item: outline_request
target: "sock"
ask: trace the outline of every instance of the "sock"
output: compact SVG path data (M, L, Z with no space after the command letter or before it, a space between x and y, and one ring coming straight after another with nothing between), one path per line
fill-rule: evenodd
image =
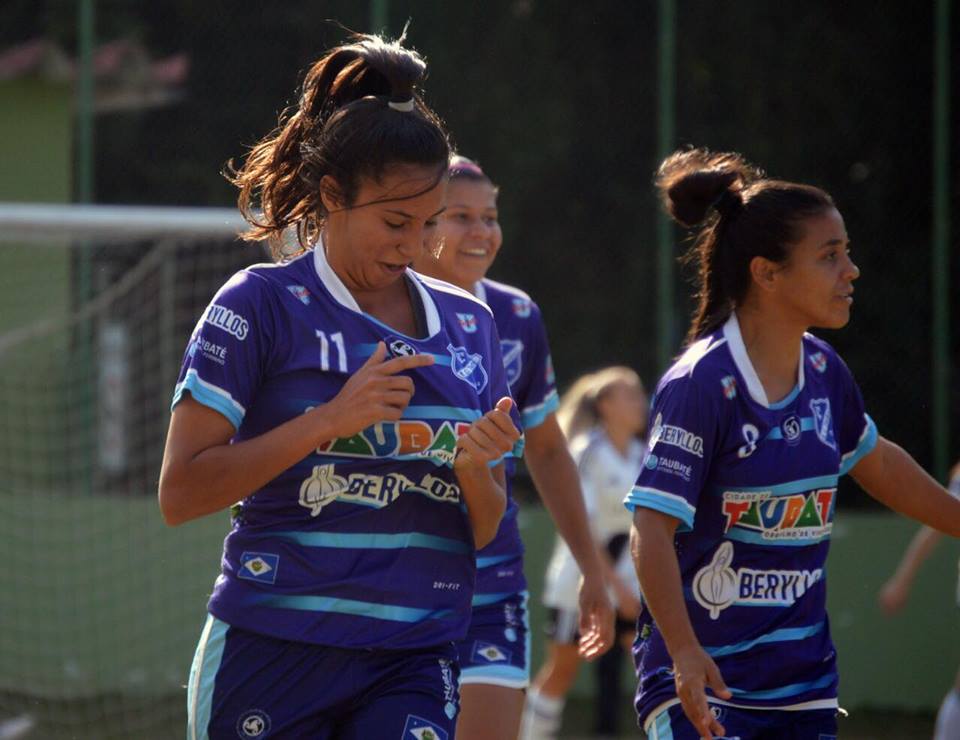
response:
M521 740L549 740L557 735L561 725L563 708L565 703L565 699L546 696L539 693L536 689L530 688L527 693L520 733Z
M960 737L960 696L956 688L952 688L945 697L938 712L935 728L934 740L955 740Z

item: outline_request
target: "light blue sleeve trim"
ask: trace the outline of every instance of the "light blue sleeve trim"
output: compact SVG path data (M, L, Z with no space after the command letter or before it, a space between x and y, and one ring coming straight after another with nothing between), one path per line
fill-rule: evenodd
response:
M225 417L238 430L245 414L245 408L233 399L232 395L226 391L201 379L195 369L190 369L183 381L176 386L171 406L171 412L181 400L184 392L188 390L196 401L216 411Z
M681 521L677 531L682 532L692 531L696 509L679 495L646 487L635 486L624 500L624 504L629 511L634 512L638 506L655 510L676 518Z
M556 411L559 407L559 397L557 392L554 388L542 403L522 409L521 418L524 429L531 429L536 427L543 423L548 416Z
M876 425L869 415L863 414L866 421L865 427L856 448L852 451L842 456L839 474L844 475L848 473L860 460L874 449L877 443L878 437L878 431Z

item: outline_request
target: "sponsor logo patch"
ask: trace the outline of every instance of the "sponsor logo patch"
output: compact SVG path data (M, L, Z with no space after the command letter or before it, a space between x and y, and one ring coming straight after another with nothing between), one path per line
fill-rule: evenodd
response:
M678 426L663 424L662 414L658 413L656 417L650 439L649 446L651 450L657 445L662 444L677 447L697 457L703 458L703 442L702 438Z
M197 335L190 345L188 351L189 357L194 358L197 352L199 352L208 359L221 365L224 365L226 360L228 351L226 346L214 343L207 340L201 335Z
M453 669L450 660L445 658L438 658L443 689L443 696L445 701L444 712L448 718L452 720L456 716L458 709L458 700L456 684L453 677Z
M237 733L240 738L265 738L269 733L271 726L271 721L269 715L261 709L254 709L243 713L238 720L236 726Z
M832 519L836 488L830 488L784 496L774 496L769 492L748 492L724 491L722 505L725 522L724 534L734 529L757 533L764 540L772 543L785 540L819 540L829 536L832 529Z
M711 619L717 620L723 610L733 605L748 606L791 606L823 577L822 569L809 570L761 570L745 568L735 569L731 566L735 554L732 542L723 542L718 548L711 562L699 570L693 580L692 586L695 600L709 612Z
M334 464L313 466L312 475L303 481L300 487L299 504L310 510L311 516L318 516L324 507L335 501L383 508L399 498L401 494L418 493L440 502L459 503L460 491L457 486L431 474L425 475L417 482L397 472L384 475L370 475L362 473L352 473L345 477L336 473Z
M448 733L438 725L430 721L414 715L408 715L404 728L402 736L403 740L408 740L412 738L414 740L448 740Z
M685 464L673 459L648 453L644 462L644 466L648 469L676 476L689 483L692 477L692 465Z
M800 443L802 434L801 420L795 414L791 414L781 421L780 427L783 437L789 446L795 446Z
M395 357L412 356L417 354L417 350L407 342L395 336L388 336L385 340L388 350L391 356Z
M225 331L243 342L249 331L249 323L247 319L228 308L216 304L212 304L208 310L205 317L205 322L224 331Z
M253 552L243 552L240 558L241 567L236 575L240 578L271 584L275 583L279 561L279 555L271 553Z

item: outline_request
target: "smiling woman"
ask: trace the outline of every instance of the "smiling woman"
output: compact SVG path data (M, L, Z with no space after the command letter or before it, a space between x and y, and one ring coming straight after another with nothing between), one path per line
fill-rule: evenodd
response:
M218 292L192 333L175 392L158 494L165 521L174 525L232 506L233 519L188 685L189 738L452 736L459 708L457 656L452 644L466 634L475 579L475 549L492 540L505 510L503 459L520 451L519 415L513 408L492 316L483 304L468 294L408 269L430 239L446 195L447 134L415 90L427 67L416 53L377 37L361 36L325 55L308 70L299 104L230 177L240 190L239 205L251 226L245 238L274 240L295 229L302 252L276 265L253 265L233 276ZM474 317L468 330L457 317Z

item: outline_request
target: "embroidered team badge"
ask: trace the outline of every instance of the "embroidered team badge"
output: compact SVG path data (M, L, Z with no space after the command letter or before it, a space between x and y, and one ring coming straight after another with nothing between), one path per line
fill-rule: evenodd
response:
M477 323L475 315L470 313L457 313L456 315L462 329L467 333L475 333L477 330Z
M520 318L527 318L531 315L532 305L530 300L518 297L512 299L512 308L515 315Z
M288 285L287 288L290 293L301 301L305 305L310 305L310 294L306 287L301 285Z
M251 552L243 552L240 558L241 566L237 574L239 578L271 584L275 583L279 562L279 555L271 553Z
M488 642L477 641L474 645L473 655L474 659L478 659L491 663L500 663L508 661L511 657L511 653L503 650L497 646Z
M464 347L455 347L451 344L447 344L447 349L451 356L451 372L459 379L469 384L479 393L487 386L488 376L482 364L483 359L481 355L476 353L471 353Z
M831 409L829 398L813 399L810 402L810 408L813 414L815 429L818 439L824 444L834 450L837 450L837 444L834 431Z
M403 740L448 740L448 733L442 728L436 724L413 714L407 716L402 736Z
M407 342L397 337L390 335L384 340L392 357L414 356L417 353L416 349Z
M522 340L516 340L504 339L500 342L507 382L511 387L519 378L522 371L522 358L524 347Z

